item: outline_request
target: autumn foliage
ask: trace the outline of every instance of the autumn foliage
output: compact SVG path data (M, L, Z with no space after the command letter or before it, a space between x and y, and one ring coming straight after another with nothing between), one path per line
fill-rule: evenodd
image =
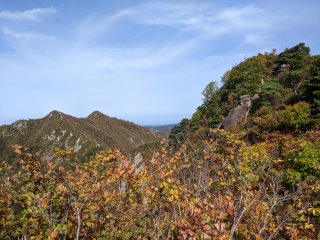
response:
M273 133L268 136L268 140L255 144L248 144L245 132L231 133L220 130L211 130L210 137L197 146L187 141L178 152L173 153L165 149L154 155L151 161L146 162L145 168L134 168L131 162L118 151L108 151L100 152L86 163L78 163L69 159L70 152L62 150L56 152L57 157L54 161L46 162L37 156L31 155L19 145L14 146L15 152L21 156L20 164L17 169L3 163L1 167L0 206L0 221L1 237L33 239L316 239L319 235L320 212L319 149L319 131L315 129L298 138L288 135Z

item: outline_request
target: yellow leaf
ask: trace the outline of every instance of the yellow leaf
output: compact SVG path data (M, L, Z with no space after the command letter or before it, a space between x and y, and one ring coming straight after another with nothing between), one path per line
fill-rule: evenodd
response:
M172 196L171 195L168 199L169 202L173 202L174 201L174 197Z
M21 154L21 150L17 148L17 149L14 150L15 153L20 154Z
M173 179L169 178L167 180L168 183L172 183L173 181Z

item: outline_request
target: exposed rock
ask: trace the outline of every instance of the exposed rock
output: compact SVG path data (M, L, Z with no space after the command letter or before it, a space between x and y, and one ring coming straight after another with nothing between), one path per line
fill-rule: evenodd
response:
M27 121L19 120L20 121L16 121L13 125L13 127L20 131L21 132L23 132L27 127Z
M138 153L134 158L132 166L132 170L133 170L135 174L138 174L145 169L145 164L143 160L143 155L140 153ZM123 193L126 191L127 187L127 182L125 181L121 181L119 185L119 191ZM141 184L144 185L144 183Z
M242 106L237 106L237 107L230 110L227 116L223 121L221 127L219 128L226 129L231 128L229 127L242 123L246 115L247 110Z
M119 190L122 194L123 193L126 191L127 187L127 182L125 181L121 181L119 185Z
M145 164L143 160L143 155L140 153L138 153L134 158L132 166L135 170L135 173L139 173L145 169Z
M228 114L223 121L220 127L219 128L227 129L235 125L241 124L246 122L253 101L258 99L260 95L256 94L252 97L249 95L242 95L240 98L240 102L238 106L230 110Z
M252 102L253 101L254 101L260 98L260 96L257 92L256 95L255 93L253 97L251 97ZM261 83L264 84L262 79ZM261 90L259 90L259 93L261 93Z

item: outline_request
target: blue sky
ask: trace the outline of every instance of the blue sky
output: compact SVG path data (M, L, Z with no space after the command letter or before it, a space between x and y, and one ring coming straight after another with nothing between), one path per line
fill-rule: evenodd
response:
M129 0L125 1L45 0L0 0L0 124L7 124L19 119L40 118L55 109L79 117L85 117L93 111L98 110L112 116L132 121L141 124L162 124L179 122L181 118L190 116L202 102L202 90L211 80L219 81L224 72L247 57L276 48L279 52L287 47L291 47L300 42L305 42L311 49L313 54L320 54L320 0L254 1L143 1Z

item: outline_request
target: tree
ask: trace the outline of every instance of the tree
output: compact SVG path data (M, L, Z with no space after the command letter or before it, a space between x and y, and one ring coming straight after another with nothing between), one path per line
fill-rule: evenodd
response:
M275 63L279 66L276 69L278 73L285 72L287 73L281 77L280 80L281 83L284 87L291 88L294 90L295 95L299 95L304 84L305 80L308 75L308 63L310 60L310 48L306 47L304 43L300 43L292 48L287 49L283 52L279 54L278 59Z
M310 70L310 75L308 79L307 80L303 95L304 95L304 99L311 104L311 108L312 120L313 123L319 122L320 118L320 56L318 55L312 58Z
M169 136L169 145L175 149L177 149L180 147L184 140L185 136L187 132L190 127L190 122L188 119L184 118L185 119L182 119L180 123L174 126L171 130L171 132Z
M202 92L203 98L204 96L203 102L205 103L211 100L212 97L217 94L217 93L219 89L216 82L213 81L209 83Z

